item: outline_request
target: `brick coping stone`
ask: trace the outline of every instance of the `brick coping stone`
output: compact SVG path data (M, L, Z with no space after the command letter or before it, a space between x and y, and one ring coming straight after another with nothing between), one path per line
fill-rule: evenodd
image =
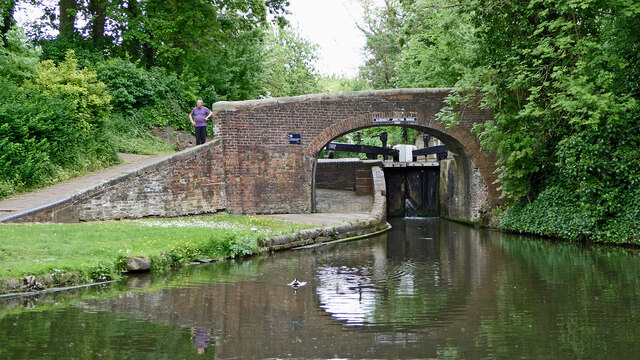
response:
M402 88L398 89L371 90L336 93L327 93L302 95L291 97L268 98L255 100L237 101L221 101L217 102L212 105L212 111L234 111L248 108L281 104L296 103L308 101L316 101L342 99L366 97L379 96L391 96L432 93L436 94L449 93L453 91L453 88Z

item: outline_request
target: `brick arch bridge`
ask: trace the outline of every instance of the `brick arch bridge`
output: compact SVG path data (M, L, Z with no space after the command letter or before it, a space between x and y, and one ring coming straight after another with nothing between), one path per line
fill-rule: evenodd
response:
M233 212L252 213L308 212L312 210L313 171L319 151L331 140L343 134L367 127L397 125L411 127L437 137L454 153L455 163L447 168L451 177L451 186L456 187L461 207L466 207L465 214L452 214L459 219L476 221L480 213L498 203L499 192L495 183L496 155L482 150L472 130L473 123L482 123L492 117L491 112L474 107L467 107L461 111L458 126L447 128L435 118L451 89L440 88L435 89L400 89L314 95L235 102L218 102L213 105L214 121L221 135L223 146L227 204L228 210ZM418 118L415 122L380 123L373 120L382 118ZM300 144L291 144L289 134L300 134Z

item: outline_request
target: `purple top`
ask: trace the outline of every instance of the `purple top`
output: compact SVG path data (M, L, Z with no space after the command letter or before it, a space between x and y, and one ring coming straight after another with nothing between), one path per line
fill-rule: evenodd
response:
M192 115L195 121L195 126L198 127L206 126L207 124L206 120L206 116L210 114L212 112L207 108L203 106L199 108L195 107L193 108L190 114Z

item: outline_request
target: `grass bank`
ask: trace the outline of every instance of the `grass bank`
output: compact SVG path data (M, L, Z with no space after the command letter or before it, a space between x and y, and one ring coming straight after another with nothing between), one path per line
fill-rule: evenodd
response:
M6 224L0 226L0 280L0 293L26 291L21 279L30 275L35 276L38 283L46 287L64 286L118 279L129 257L150 257L153 271L162 271L189 263L198 259L215 259L248 255L258 252L265 238L297 232L313 226L308 225L285 223L263 218L235 215L219 214L217 215L187 217L167 219L150 219L72 224Z

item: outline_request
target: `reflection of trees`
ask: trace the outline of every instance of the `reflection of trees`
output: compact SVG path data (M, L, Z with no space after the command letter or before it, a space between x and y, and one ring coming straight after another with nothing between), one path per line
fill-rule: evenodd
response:
M640 351L637 333L637 327L640 321L640 263L636 257L627 255L628 250L618 249L597 249L583 250L572 244L517 240L504 235L501 245L507 253L517 259L509 269L501 272L497 278L497 312L483 320L478 342L491 350L495 358L513 358L523 356L531 358L635 358Z
M24 312L0 319L0 359L138 359L142 358L165 359L187 358L196 352L190 340L189 330L174 326L168 326L140 321L136 319L105 312L86 311L80 308L69 307L55 311L45 312L34 311Z
M0 317L0 358L12 358L4 354L20 353L28 338L25 355L62 354L56 358L82 357L83 352L101 346L111 350L111 358L123 358L135 351L143 352L147 348L172 349L171 354L196 353L190 327L206 328L212 339L204 354L224 358L338 358L435 358L628 358L638 353L637 328L640 318L640 263L625 250L581 250L572 245L533 241L493 232L487 232L443 221L423 220L406 227L400 222L384 237L284 253L237 262L224 262L183 269L166 277L129 279L128 287L111 294L91 289L96 299L85 298L73 307L50 305L40 314L32 310ZM296 292L286 285L294 277L309 283ZM54 342L64 344L75 343L67 357L64 349L52 350ZM42 298L35 310L42 306Z

